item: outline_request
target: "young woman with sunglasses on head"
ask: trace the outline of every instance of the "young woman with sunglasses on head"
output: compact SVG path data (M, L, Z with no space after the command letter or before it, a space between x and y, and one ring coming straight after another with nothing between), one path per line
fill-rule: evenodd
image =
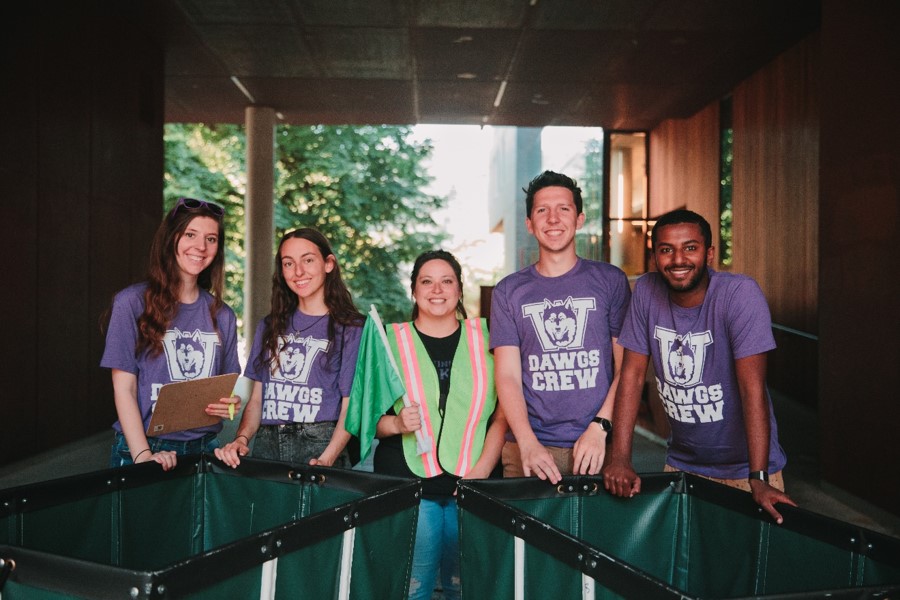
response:
M179 455L213 451L218 445L216 435L222 428L222 423L150 438L145 433L160 389L164 384L239 372L235 313L222 300L224 281L224 210L216 204L182 197L162 221L152 241L146 280L120 291L113 300L101 366L112 369L112 380L118 419L113 426L116 434L109 464L113 467L150 461L158 462L166 470L173 468ZM211 403L206 410L207 414L223 418L229 417L229 406L240 410L240 397L230 397Z
M280 242L275 262L270 314L259 322L244 376L254 381L251 395L237 431L234 441L215 451L217 457L234 468L249 451L250 440L254 438L253 457L293 463L349 468L352 464L346 447L351 437L344 427L347 403L353 378L364 318L355 307L350 293L342 279L337 261L326 238L316 229L304 228L287 233Z

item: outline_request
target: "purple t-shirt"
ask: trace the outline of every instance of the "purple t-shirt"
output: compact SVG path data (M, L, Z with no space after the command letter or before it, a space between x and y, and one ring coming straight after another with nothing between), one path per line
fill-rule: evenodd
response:
M672 429L666 462L676 468L715 478L742 479L748 476L748 449L741 402L734 364L734 360L770 351L775 348L769 309L762 291L754 280L744 275L716 272L710 269L710 283L703 303L698 307L682 308L669 301L667 285L658 273L648 273L637 280L630 309L618 341L624 348L651 357L656 377L656 385ZM777 427L771 402L766 390L769 406L771 434L768 471L781 471L787 460L778 440Z
M146 282L130 286L119 292L114 300L101 366L125 371L137 375L137 395L144 428L148 425L161 387L165 384L240 372L237 350L236 319L233 310L224 304L217 314L218 334L213 324L209 309L214 299L207 291L201 289L198 300L191 304L181 304L163 339L163 351L153 357L147 349L139 356L134 356L138 335L137 321L144 310L144 294ZM210 426L162 435L161 439L184 441L196 439L208 433L221 431L222 423ZM121 432L121 424L117 421L113 426L116 431Z
M575 266L566 274L556 277L542 277L533 265L501 280L492 293L490 340L491 350L503 346L516 346L520 350L524 395L532 428L541 444L570 448L584 432L604 402L614 373L611 339L619 335L630 297L630 288L625 273L614 265L579 258Z
M261 424L266 425L306 422L338 421L343 398L350 394L362 331L362 326L343 326L336 323L333 341L329 341L328 330L329 316L308 316L297 310L290 321L288 329L279 341L280 367L275 367L267 356L261 361L264 319L258 324L248 362L244 372L245 377L262 383L262 409Z

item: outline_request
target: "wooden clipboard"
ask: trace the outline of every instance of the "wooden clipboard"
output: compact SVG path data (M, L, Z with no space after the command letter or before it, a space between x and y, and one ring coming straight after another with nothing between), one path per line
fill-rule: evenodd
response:
M239 374L234 373L162 385L160 392L146 432L147 436L154 437L180 431L218 424L222 419L205 413L206 406L222 397L231 397Z

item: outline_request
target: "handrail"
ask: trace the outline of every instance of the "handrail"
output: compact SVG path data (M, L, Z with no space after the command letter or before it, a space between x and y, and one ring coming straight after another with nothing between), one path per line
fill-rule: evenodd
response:
M785 326L777 324L773 322L771 325L773 329L774 329L802 337L808 339L815 341L818 341L818 336L813 334L809 333Z

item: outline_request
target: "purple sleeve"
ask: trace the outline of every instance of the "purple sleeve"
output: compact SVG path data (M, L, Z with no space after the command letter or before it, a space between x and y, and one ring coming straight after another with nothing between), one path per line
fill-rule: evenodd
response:
M518 335L514 319L509 307L506 290L508 286L508 279L499 282L492 293L490 319L490 340L489 344L491 350L501 346L520 346L521 342Z
M223 346L223 357L221 365L222 369L221 374L234 373L240 373L241 371L237 348L236 316L231 308L227 306L220 311L218 319L220 326L220 334L222 338Z
M612 337L617 337L620 335L631 298L631 291L627 277L624 272L619 271L618 276L614 282L614 286L612 296L609 307L609 321L608 325Z
M107 331L105 347L100 366L125 371L136 375L139 371L135 351L138 336L137 319L143 311L142 301L131 287L118 293L113 302L110 321Z
M261 319L257 326L254 337L252 346L243 375L245 377L254 381L263 381L263 369L268 368L264 365L261 367L258 359L263 351L262 346L262 338L264 326L264 319Z
M339 386L341 397L349 397L354 377L356 364L358 355L362 332L362 327L356 326L346 326L342 328L343 342L343 346L341 358L341 368L339 378Z
M745 278L732 290L729 304L729 313L727 321L734 359L739 359L769 351L776 347L771 326L771 317L767 302L761 289L753 279Z
M650 283L649 279L645 274L636 283L634 293L631 298L618 339L618 343L625 348L634 352L644 355L650 355L649 341L647 333L647 322L649 313Z

